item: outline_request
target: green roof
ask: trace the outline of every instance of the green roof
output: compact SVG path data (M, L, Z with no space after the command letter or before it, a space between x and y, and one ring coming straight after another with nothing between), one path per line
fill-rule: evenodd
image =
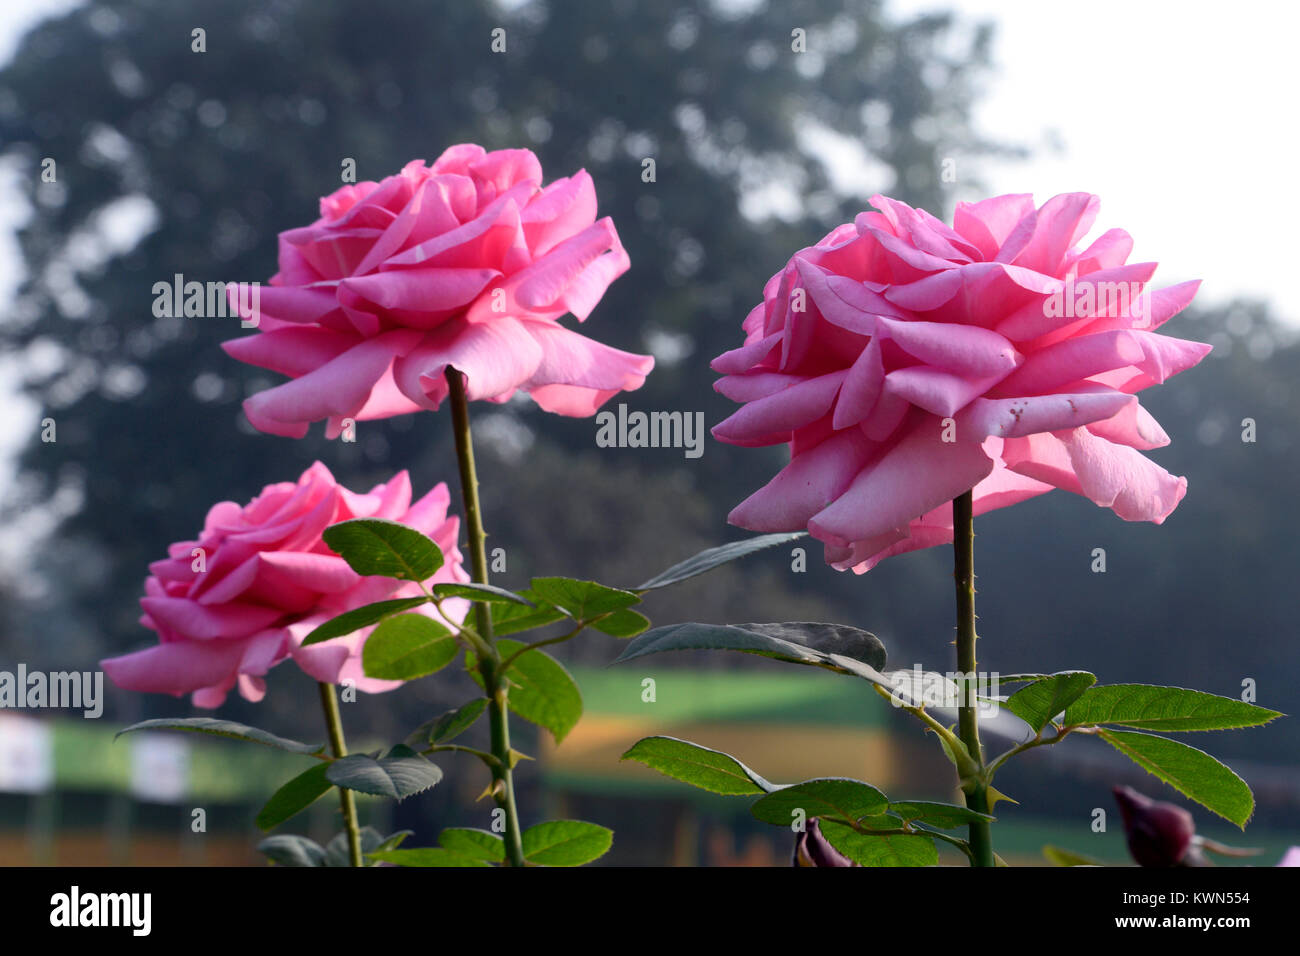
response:
M885 723L886 706L863 681L850 679L815 668L775 668L771 671L709 671L669 667L643 661L606 668L578 667L570 669L583 694L585 717L611 716L651 718L665 722L706 721L750 721L854 727L876 727ZM654 703L643 700L645 679L654 679Z
M276 788L311 765L313 759L277 751L262 746L193 733L172 733L188 746L187 800L198 798L221 803L263 802ZM131 787L133 734L113 739L123 725L104 721L90 722L82 720L53 719L46 722L52 732L54 789L64 791L129 791ZM356 750L370 741L356 741Z
M237 802L265 799L273 788L309 766L309 760L251 744L214 739L201 734L178 734L188 745L188 799L196 797L219 802ZM132 734L114 740L114 734L122 727L105 722L93 725L84 721L54 720L52 724L56 790L126 791L130 789Z

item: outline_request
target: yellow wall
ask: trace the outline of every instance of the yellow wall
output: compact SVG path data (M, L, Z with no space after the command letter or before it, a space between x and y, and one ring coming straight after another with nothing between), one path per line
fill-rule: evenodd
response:
M744 724L699 722L676 724L666 728L662 722L628 717L588 715L576 726L558 749L548 735L542 735L542 758L547 768L562 772L628 780L644 779L649 784L665 781L661 775L634 761L620 761L620 756L640 738L663 733L730 754L767 779L775 781L795 781L817 777L844 776L867 780L885 790L897 781L902 756L888 733L881 730L748 722Z

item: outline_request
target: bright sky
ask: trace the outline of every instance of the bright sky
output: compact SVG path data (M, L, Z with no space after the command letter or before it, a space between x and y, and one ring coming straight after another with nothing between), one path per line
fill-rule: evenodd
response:
M1294 166L1300 152L1293 97L1300 88L1300 58L1294 49L1300 5L1270 0L1092 0L1081 6L1051 0L888 0L895 16L946 8L970 19L992 19L998 27L994 53L998 68L977 108L977 123L990 135L1039 147L1051 131L1065 148L1058 155L1042 149L1030 161L1007 164L981 163L980 172L994 192L1033 192L1039 202L1061 191L1087 190L1103 197L1098 230L1120 225L1136 237L1134 260L1160 261L1160 282L1202 277L1201 302L1217 302L1239 295L1268 297L1285 320L1300 326L1300 286L1292 285L1290 227L1299 213ZM0 63L8 59L24 31L39 19L77 6L75 0L30 0L22 4L0 4ZM10 235L16 213L0 214L0 302L17 281Z
M1221 302L1238 295L1267 297L1282 318L1300 327L1300 286L1292 285L1290 227L1299 213L1294 168L1300 148L1292 96L1300 89L1300 59L1293 48L1300 5L1276 0L1237 0L1228 7L1214 0L1091 0L1083 6L1048 0L888 0L888 9L898 17L947 8L968 19L992 19L998 26L994 52L997 69L977 106L976 125L992 137L1042 147L1050 135L1064 147L1059 153L1043 148L1025 162L979 161L978 171L993 192L1032 192L1040 202L1059 192L1083 190L1100 194L1103 203L1096 231L1119 225L1136 237L1133 261L1161 261L1160 284L1201 277L1201 303ZM22 35L38 19L76 7L76 0L32 0L20 5L0 5L0 64L8 60ZM0 208L0 303L8 297L19 277L12 230L24 213L11 207ZM870 191L879 172L860 164L862 189ZM855 168L850 156L838 166ZM966 167L958 156L958 177Z
M1121 226L1136 238L1132 261L1160 261L1157 285L1193 278L1205 280L1197 302L1213 304L1240 295L1271 299L1278 316L1300 327L1300 287L1291 282L1296 243L1292 231L1300 210L1295 179L1300 142L1294 98L1300 88L1300 57L1295 49L1300 6L1288 0L1212 0L1089 0L1081 4L1044 0L888 0L895 15L947 9L969 18L992 19L998 26L992 54L999 68L976 112L976 124L990 136L1037 144L1045 131L1055 130L1065 148L1058 157L1043 151L1028 162L980 167L993 193L1032 192L1039 203L1060 191L1089 191L1102 197L1095 232Z

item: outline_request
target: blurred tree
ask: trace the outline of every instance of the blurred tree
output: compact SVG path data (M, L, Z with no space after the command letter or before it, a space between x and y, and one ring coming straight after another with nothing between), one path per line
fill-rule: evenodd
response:
M596 179L602 214L613 214L635 264L593 315L590 333L619 347L657 351L661 368L642 392L627 397L635 407L722 411L705 362L739 341L739 321L762 285L793 249L814 240L863 204L835 193L816 146L830 136L861 145L882 186L914 202L935 205L940 157L984 148L964 121L975 80L987 57L987 30L959 34L946 16L891 25L877 2L524 4L371 2L365 6L287 1L253 3L131 1L93 4L33 30L0 78L0 141L34 213L20 236L29 279L3 333L6 350L21 356L26 387L58 425L57 443L32 441L21 462L29 481L9 502L12 510L47 506L58 489L75 501L45 562L57 592L23 628L30 654L83 660L149 640L135 621L141 577L168 542L193 535L210 503L227 497L242 500L320 457L353 486L384 479L393 467L411 467L417 489L455 475L444 420L429 415L361 425L357 444L328 443L316 432L298 443L251 432L238 401L273 377L230 361L217 345L241 332L229 320L154 318L152 286L179 273L198 280L263 279L275 270L275 233L314 219L318 197L338 187L342 161L355 159L359 178L380 178L459 141L534 148L552 178L586 166ZM527 447L527 466L488 476L489 530L517 556L514 568L646 574L728 534L721 519L735 491L736 462L713 448L688 469L678 450L594 454L591 421L563 421L514 405L498 413L480 409L482 444ZM672 612L723 613L699 587ZM778 605L785 575L771 575L765 590ZM495 27L506 29L506 53L490 50ZM734 575L724 582L733 603L745 594ZM55 159L56 182L41 179L45 157ZM522 490L536 491L535 509L517 507ZM641 176L646 158L656 160L654 182ZM786 218L764 215L764 194Z

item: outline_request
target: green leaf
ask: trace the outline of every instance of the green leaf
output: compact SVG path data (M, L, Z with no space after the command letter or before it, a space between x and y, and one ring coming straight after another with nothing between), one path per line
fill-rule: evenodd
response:
M897 706L958 707L961 697L961 688L955 680L946 675L915 667L911 669L902 669L883 674L876 674L881 680L885 689L889 691ZM873 675L861 675L870 680L874 679Z
M579 866L598 858L608 852L613 840L613 832L608 828L587 822L572 820L563 820L542 823L529 828L522 833L522 848L526 860L531 863L548 866Z
M653 736L637 741L620 759L634 759L663 774L705 790L724 795L747 795L768 793L779 789L730 755L669 736Z
M634 593L588 581L562 577L544 577L532 579L530 591L547 603L562 610L571 618L577 621L588 620L599 615L629 607L640 602L639 596Z
M871 830L892 829L898 829L902 827L904 822L898 815L888 812L862 817L856 821L857 827Z
M669 568L632 590L643 592L668 586L704 573L721 565L764 549L794 541L806 536L807 532L794 532L761 535L740 541L709 548Z
M285 834L270 836L258 843L256 849L276 864L292 867L326 867L326 850L314 841L302 836Z
M620 609L603 618L592 622L591 627L606 634L618 638L629 638L642 633L650 627L650 622L644 615L629 609Z
M503 862L506 856L504 842L500 836L485 830L470 828L451 828L443 830L439 836L438 841L441 846L454 852L477 859L498 863Z
M1141 729L1173 732L1229 729L1262 725L1282 714L1235 699L1189 689L1140 684L1116 684L1091 688L1066 710L1065 725L1114 724Z
M822 655L834 666L843 667L836 658L845 658L866 664L876 670L882 670L886 662L886 652L883 644L873 633L845 625L810 622L789 622L785 623L750 623L739 625L742 629L769 639L790 643L802 649Z
M549 730L559 744L576 724L582 715L582 697L575 681L561 664L540 650L531 650L520 655L511 665L506 675L513 686L509 690L508 700L510 709L525 719ZM495 644L504 659L525 645L518 641L503 638ZM467 655L471 677L482 687L482 678L474 664L476 660L472 654Z
M294 816L332 788L332 783L326 778L329 763L318 763L293 778L277 790L259 812L256 818L256 825L263 831L270 830Z
M494 604L490 606L494 635L501 636L542 627L564 619L564 612L547 604L537 595L530 590L521 592L521 596L534 603L534 607L515 604Z
M390 756L378 759L362 754L352 754L328 764L327 777L334 785L364 793L392 798L399 800L428 789L438 783L442 777L442 771L434 764L402 747L403 756Z
M815 817L834 817L854 822L864 817L874 816L884 812L890 804L884 794L869 784L846 778L819 778L805 781L768 793L753 804L751 811L756 818L764 822L780 826L789 826L796 817L796 812L801 811L804 819Z
M1064 671L1029 684L1010 696L1001 706L1026 722L1037 733L1041 732L1047 724L1064 711L1096 682L1096 675L1083 671Z
M365 676L391 680L412 680L436 672L454 660L458 651L458 643L445 626L421 614L403 614L385 620L377 626L367 639L362 652L362 661Z
M1172 739L1144 733L1102 729L1098 735L1130 759L1187 797L1244 829L1254 810L1253 796L1246 783L1229 768L1202 751Z
M908 821L919 821L939 829L951 829L965 826L978 821L994 821L995 817L977 812L962 806L930 801L901 801L889 803L889 811Z
M342 868L352 866L348 834L345 830L335 835L325 847L325 866ZM363 858L362 865L375 865L366 863L364 858L372 852L380 850L387 841L378 831L366 825L359 830L359 840ZM397 843L405 838L397 834Z
M883 644L869 632L842 625L804 622L791 623L726 625L687 623L654 628L631 641L615 663L621 663L651 654L674 650L703 649L722 649L757 654L789 662L824 667L842 672L859 673L851 666L854 661L876 672L885 666L886 656Z
M473 700L459 708L449 711L423 724L408 736L407 742L422 745L440 743L450 741L473 725L486 708L487 700L481 697Z
M395 832L384 838L375 849L377 851L384 851L397 848L407 838L413 835L414 831L408 830L395 831Z
M323 533L324 542L345 560L354 571L364 576L383 576L418 582L427 581L444 563L442 552L433 541L415 529L395 521L380 519L354 519L328 526Z
M1000 684L1019 683L1024 683L1046 679L1053 675L1037 673L1019 673L1021 674L1004 675L998 674L998 680Z
M519 594L490 584L445 582L434 585L432 589L433 594L439 598L462 597L474 602L494 604L495 603L511 603L527 607L534 607L533 602Z
M970 774L978 772L978 766L969 755L969 751L961 740L955 736L946 737L936 733L936 736L945 755L958 771L959 777L964 781ZM955 727L950 727L949 730L955 732Z
M381 862L386 862L406 867L488 867L492 865L483 860L440 847L387 850L368 853L369 858Z
M118 732L114 739L130 732L145 730L175 730L208 734L257 743L296 754L313 755L320 753L324 748L324 744L309 744L281 737L263 730L231 721L202 717L190 718L165 718L146 720L132 725Z
M819 826L822 833L830 844L847 857L863 866L929 866L938 864L938 854L933 838L922 834L912 835L876 835L859 833L848 826L834 821L820 821Z
M1051 845L1043 845L1042 852L1044 857L1055 866L1105 866L1102 862L1079 853Z
M364 627L374 624L391 615L417 607L428 602L427 597L415 597L382 601L363 606L340 615L322 624L312 631L303 642L303 646L311 645L352 633Z

